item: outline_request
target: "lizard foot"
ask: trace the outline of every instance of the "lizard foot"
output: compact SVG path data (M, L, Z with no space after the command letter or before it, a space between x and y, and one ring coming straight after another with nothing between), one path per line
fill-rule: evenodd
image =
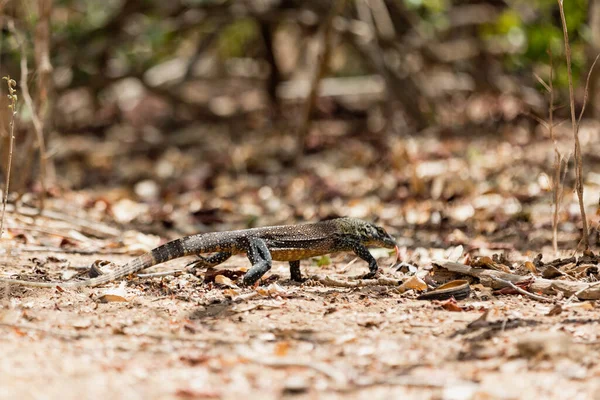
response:
M361 279L376 279L378 277L379 273L377 272L370 272L358 277Z

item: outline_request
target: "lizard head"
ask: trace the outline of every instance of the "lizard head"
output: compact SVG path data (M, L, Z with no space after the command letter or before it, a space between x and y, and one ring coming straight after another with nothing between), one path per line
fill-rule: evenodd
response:
M346 218L350 229L348 233L358 236L360 241L366 246L375 247L395 248L397 245L393 237L385 231L385 229L374 224L355 218Z

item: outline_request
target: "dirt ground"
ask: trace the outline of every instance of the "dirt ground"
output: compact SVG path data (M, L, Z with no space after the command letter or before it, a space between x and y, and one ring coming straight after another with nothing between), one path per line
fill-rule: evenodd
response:
M38 289L2 285L0 316L0 397L8 399L197 399L361 398L468 399L600 399L599 309L596 301L569 301L563 292L543 293L547 302L512 293L497 293L471 276L471 297L455 302L417 300L415 291L402 292L395 286L332 287L312 281L301 285L290 282L287 264L275 263L267 281L257 289L202 282L202 277L185 273L155 277L137 277L95 288L71 289ZM245 169L225 169L214 154L228 154L227 139L207 141L195 131L175 133L169 140L186 146L169 148L151 163L145 151L134 151L139 143L121 141L121 152L114 152L115 141L102 143L83 136L64 139L64 155L57 160L61 177L94 187L94 191L62 191L49 198L42 218L32 207L20 205L17 213L9 206L0 256L3 277L60 281L72 279L97 260L107 260L119 265L169 239L199 232L318 220L330 216L375 217L399 242L401 260L427 273L433 260L446 257L465 263L491 256L510 273L587 284L598 280L598 263L565 263L549 278L533 263L541 252L545 262L553 261L551 189L553 146L548 137L522 136L523 131L513 130L501 137L422 136L388 142L383 161L376 144L354 137L344 138L344 151L339 151L340 136L325 136L318 152L308 155L299 169L289 169L272 157L281 147L282 137L256 145L256 138L236 143L236 154ZM558 244L564 258L577 253L580 220L570 167L560 211ZM366 272L365 263L346 253L303 262L303 274L347 281ZM598 129L584 129L586 204L592 228L597 228L596 210L600 181L595 171ZM403 279L408 277L390 267L394 260L387 252L374 250L385 277ZM107 177L137 182L132 189L101 187ZM144 272L171 271L183 268L189 260L176 260ZM223 264L228 269L248 268L248 260L239 255ZM101 166L86 175L78 164L83 156ZM569 132L559 132L565 155L570 147ZM591 234L593 250L597 247L595 229ZM161 176L162 171L177 174L177 178Z
M123 399L220 398L224 399L333 398L495 399L540 398L572 399L597 398L600 381L598 326L600 313L594 303L575 303L555 317L547 314L554 306L518 296L486 296L484 291L475 289L470 299L459 301L462 312L448 311L437 301L418 301L413 293L400 293L392 287L334 288L308 284L298 285L290 282L286 264L276 263L271 273L281 276L266 293L250 298L255 289L232 290L199 283L191 274L130 280L125 288L117 283L105 287L76 290L3 288L0 376L3 398ZM353 257L340 255L328 267L304 266L304 273L336 276L343 280L365 271L359 261L345 271L340 271ZM92 262L95 257L59 254L60 262L81 265ZM102 302L98 297L115 290L125 301ZM236 257L226 265L240 268L248 263L243 257ZM159 270L181 267L186 262L180 259ZM472 325L489 309L488 323ZM45 266L51 275L56 273L56 261ZM390 265L385 257L379 264Z

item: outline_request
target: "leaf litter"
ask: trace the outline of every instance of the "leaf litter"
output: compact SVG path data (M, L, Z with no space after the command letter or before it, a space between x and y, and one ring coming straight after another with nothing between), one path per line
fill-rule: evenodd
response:
M128 163L121 180L141 177L133 192L115 186L96 191L63 192L48 201L49 210L37 219L28 207L10 211L7 221L12 241L2 243L3 276L28 276L63 281L101 256L119 265L169 239L188 234L321 219L336 216L376 217L399 240L398 261L386 250L373 250L383 271L376 280L355 279L367 271L363 261L348 253L303 262L301 269L310 280L300 285L290 281L287 265L277 263L257 288L240 287L239 280L250 264L244 256L236 257L215 269L123 280L116 289L97 288L63 291L1 287L4 297L2 312L27 309L3 321L5 358L39 366L28 384L50 379L56 367L66 368L61 383L75 385L79 377L112 377L109 384L151 388L154 396L220 396L241 393L250 398L319 393L378 395L383 389L388 397L405 394L408 387L418 398L507 395L525 396L543 389L547 381L589 394L595 386L584 378L598 375L599 335L599 259L593 254L573 257L578 231L572 193L565 192L559 243L564 252L555 255L551 249L549 188L542 177L552 169L540 153L551 154L550 141L525 143L532 151L526 154L507 131L508 140L484 139L415 137L403 144L390 139L389 154L381 157L371 143L352 136L344 137L345 152L328 139L306 157L300 169L292 170L277 156L282 139L265 138L260 153L253 139L243 137L236 143L237 171L224 168L213 155L231 146L231 140L217 134L209 145L196 136L184 147L167 149L152 169L141 154L122 159L82 136L80 144L98 157ZM417 296L457 280L467 281L472 294L466 299L417 300ZM182 269L187 261L179 260L152 268L159 273ZM31 252L63 260L36 264L29 260ZM3 374L18 390L27 388L5 368ZM75 168L81 160L64 159L61 168ZM544 303L511 287L506 282L550 302ZM585 190L599 191L599 183L590 179ZM182 357L189 354L202 354L195 364ZM169 376L157 384L155 376ZM174 132L180 140L185 132Z

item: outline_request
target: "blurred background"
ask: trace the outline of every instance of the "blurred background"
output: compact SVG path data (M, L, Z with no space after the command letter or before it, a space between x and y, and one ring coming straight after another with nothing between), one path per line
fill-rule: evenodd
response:
M560 213L562 243L577 240L577 203L573 195L572 140L564 43L557 1L340 0L328 1L265 0L36 0L0 0L0 74L16 80L19 99L16 117L11 189L15 199L34 202L41 192L50 198L69 198L68 206L106 215L120 223L141 226L147 231L175 234L348 215L381 220L406 239L406 245L460 243L482 234L491 242L548 245L550 230L536 231L551 226L551 189L558 156L565 204ZM588 71L600 49L600 0L574 0L563 3L570 40L577 113L583 108ZM589 74L589 96L581 130L588 207L593 214L598 203L600 175L593 172L598 159L599 69ZM6 82L2 81L0 124L3 173L8 159L11 117ZM551 96L554 131L547 129Z

